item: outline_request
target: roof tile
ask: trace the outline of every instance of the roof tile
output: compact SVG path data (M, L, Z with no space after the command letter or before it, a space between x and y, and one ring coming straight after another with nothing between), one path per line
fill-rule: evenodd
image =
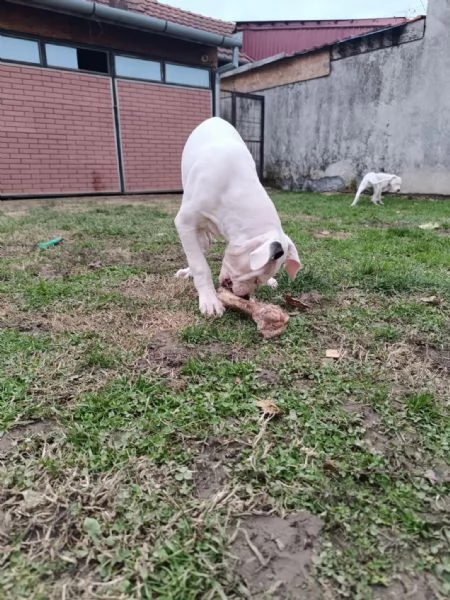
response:
M160 3L156 0L97 0L97 2L116 8L142 13L148 16L170 21L178 24L205 31L222 35L231 35L235 30L235 23L218 20Z

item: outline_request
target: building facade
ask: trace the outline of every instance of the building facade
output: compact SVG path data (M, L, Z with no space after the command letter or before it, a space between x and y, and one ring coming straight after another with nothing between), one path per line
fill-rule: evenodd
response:
M232 47L234 24L211 19L162 5L154 0L103 0L99 2L63 1L31 2L25 4L1 0L0 5L0 125L1 129L0 160L0 197L177 191L181 189L180 160L183 145L192 129L204 119L212 115L215 71L218 45Z

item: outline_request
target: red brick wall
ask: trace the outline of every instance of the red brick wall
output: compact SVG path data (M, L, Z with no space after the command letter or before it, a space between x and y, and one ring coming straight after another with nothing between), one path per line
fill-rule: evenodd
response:
M182 149L187 138L196 125L212 115L212 95L210 90L202 90L119 80L117 84L122 146L124 161L125 191L130 192L155 191L170 191L181 190L181 181L180 164Z
M70 193L99 193L120 191L112 103L111 79L105 77L47 69L1 64L0 69L0 195L34 195Z

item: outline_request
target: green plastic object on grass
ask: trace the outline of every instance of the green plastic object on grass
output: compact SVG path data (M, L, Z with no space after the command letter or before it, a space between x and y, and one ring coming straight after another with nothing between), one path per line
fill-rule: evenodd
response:
M47 249L56 245L57 245L63 241L63 237L58 237L53 239L46 242L42 242L38 244L38 248L42 250Z

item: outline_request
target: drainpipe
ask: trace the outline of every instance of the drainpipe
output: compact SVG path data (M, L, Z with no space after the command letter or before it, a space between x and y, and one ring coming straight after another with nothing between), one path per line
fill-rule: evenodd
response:
M163 34L172 37L216 47L237 48L243 45L240 36L225 36L182 25L165 20L126 10L116 8L93 1L87 0L7 0L10 2L71 15L144 31Z
M236 69L239 65L239 48L242 44L242 32L234 35L240 42L239 46L237 45L233 47L232 54L232 62L224 65L220 67L216 70L215 77L214 109L214 115L220 118L220 97L221 79L221 75L226 72Z

